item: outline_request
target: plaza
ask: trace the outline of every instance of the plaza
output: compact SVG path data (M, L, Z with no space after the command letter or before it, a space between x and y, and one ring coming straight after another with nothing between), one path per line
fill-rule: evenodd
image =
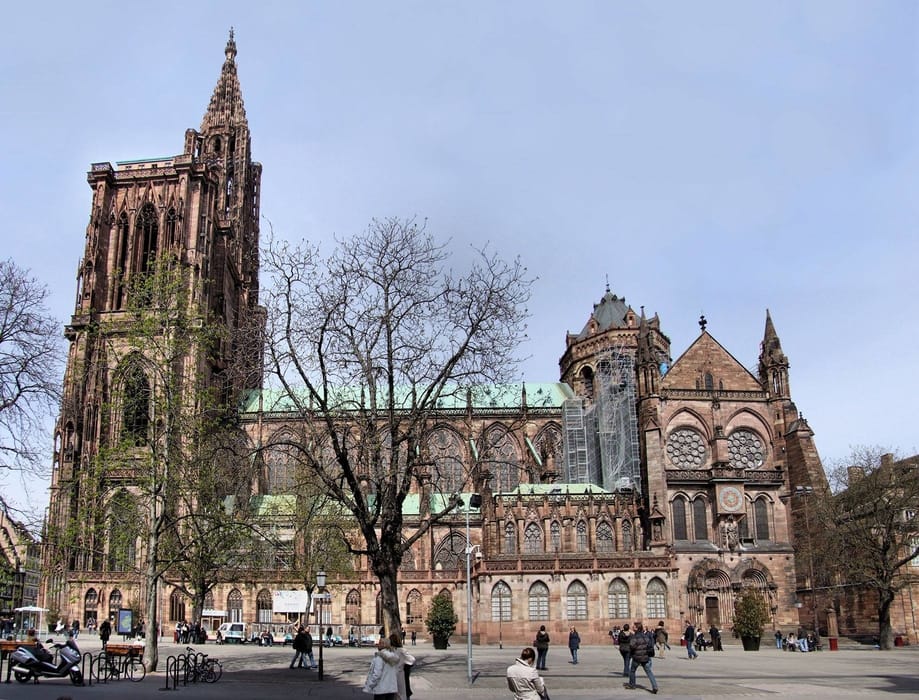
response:
M663 659L655 658L653 665L660 687L659 697L684 698L763 698L775 696L813 698L877 697L891 692L903 697L919 697L919 678L915 670L919 661L919 645L882 652L868 646L842 643L838 652L791 653L778 651L765 640L760 652L744 652L738 643L726 643L724 652L701 652L697 661L689 662L683 649L675 646ZM37 685L16 683L0 685L0 700L79 698L160 698L173 696L187 699L309 697L329 700L367 698L361 691L373 648L324 648L324 680L318 681L316 671L287 668L293 653L289 646L265 648L249 645L206 645L197 649L217 656L225 666L222 679L214 684L180 685L178 691L165 691L165 658L184 652L183 645L162 644L160 670L137 684L121 681L75 688L66 680L44 681ZM419 658L412 676L413 700L468 698L494 699L511 697L505 685L504 672L520 650L515 648L473 647L474 684L468 684L465 645L456 639L448 650L436 651L428 642L407 649ZM549 651L547 671L542 674L554 700L570 698L615 698L642 697L651 687L639 669L636 690L624 689L621 674L621 658L612 645L581 647L579 665L571 665L566 647L555 645ZM83 652L98 652L98 639L79 639Z

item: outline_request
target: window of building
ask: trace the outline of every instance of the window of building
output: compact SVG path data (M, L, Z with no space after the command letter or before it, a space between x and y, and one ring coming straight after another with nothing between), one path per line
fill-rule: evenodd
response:
M169 621L182 621L186 619L185 598L183 594L178 590L174 590L170 596L169 611Z
M634 547L634 541L632 523L628 520L622 520L623 549L626 551L633 551Z
M406 600L406 623L410 625L423 622L424 618L424 613L421 593L416 589L412 589L409 593Z
M570 620L586 620L588 613L587 603L588 599L587 588L582 582L576 580L569 585L566 598L567 618Z
M132 496L127 491L121 490L110 500L107 522L108 534L108 570L115 572L128 571L134 567L136 559L136 548L139 531L137 520L139 516L136 504Z
M228 622L243 622L243 598L241 592L235 588L228 594L227 601Z
M667 617L666 602L666 585L658 578L653 578L648 584L646 591L647 611L647 617L650 619L662 619Z
M465 568L465 559L466 539L458 533L454 532L445 536L435 548L434 561L434 566L435 570L459 570Z
M552 521L550 525L550 535L552 548L555 553L561 552L561 527L559 521Z
M604 521L598 523L596 533L597 547L597 552L607 553L614 551L614 541L612 528L608 522Z
M276 444L266 448L265 459L265 483L264 492L271 495L291 494L295 492L297 483L297 460L292 448L284 444ZM286 436L280 436L276 441L281 442L290 438Z
M457 493L462 491L464 483L463 452L462 443L459 436L452 431L442 428L434 431L428 441L428 447L432 469L432 482L436 490L445 493Z
M706 503L703 498L698 497L693 500L692 507L693 517L694 537L695 541L705 541L709 539L709 535L706 512Z
M577 522L576 529L576 551L581 552L589 552L588 533L586 521L581 520Z
M138 217L136 227L141 244L140 258L138 262L138 269L141 274L152 271L158 251L158 225L156 211L153 205L149 203L144 205Z
M348 626L355 626L361 624L361 598L359 590L355 589L351 589L346 596L345 621Z
M115 272L117 279L114 301L114 306L117 310L123 308L126 300L125 289L126 282L129 272L128 268L129 252L129 224L127 215L122 213L118 221L118 266Z
M753 505L755 529L755 539L761 541L770 541L769 512L768 503L766 499L761 497L756 500Z
M547 586L541 582L536 582L529 588L528 603L529 620L549 620L549 591Z
M273 609L272 596L271 592L266 589L261 589L257 595L256 602L257 622L261 624L268 624L272 622L272 615Z
M517 553L516 532L515 522L509 521L505 523L504 532L504 554L513 554Z
M675 541L684 541L688 540L686 516L686 503L685 499L681 497L676 497L671 505L673 525L673 536Z
M622 619L630 617L629 594L629 587L621 578L617 578L610 583L608 590L608 614L610 618Z
M148 437L150 414L150 387L149 382L139 362L130 362L124 371L122 386L122 439L132 445L143 445L147 443Z
M84 607L83 626L85 626L87 621L91 619L95 619L98 606L98 592L93 588L89 588L84 597Z
M109 595L109 608L108 612L109 618L117 620L117 615L123 604L122 594L119 589L115 588Z
M526 526L524 534L524 540L525 544L524 549L525 553L530 554L538 554L543 552L542 533L541 527L536 523L531 522Z
M498 428L492 428L486 436L487 452L487 467L492 475L492 487L495 494L511 492L518 487L520 472L518 451L512 439L505 430Z
M492 621L496 622L500 621L505 622L511 621L512 617L512 595L510 587L503 581L499 581L492 589Z

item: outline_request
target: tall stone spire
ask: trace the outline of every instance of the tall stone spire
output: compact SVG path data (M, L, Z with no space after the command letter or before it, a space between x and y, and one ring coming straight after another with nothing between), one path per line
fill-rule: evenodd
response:
M770 313L767 308L764 336L761 346L761 351L759 359L759 372L760 380L769 392L773 398L790 398L790 390L788 376L789 362L781 347L780 340L774 326Z
M246 115L235 63L237 52L233 29L231 28L225 50L225 59L220 75L201 125L201 132L205 132L215 127L221 127L247 125Z

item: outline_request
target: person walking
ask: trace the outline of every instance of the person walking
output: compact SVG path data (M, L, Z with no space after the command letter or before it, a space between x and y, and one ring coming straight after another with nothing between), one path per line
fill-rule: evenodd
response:
M77 639L79 634L80 628L80 624L78 620L74 619L71 625L71 637L75 640Z
M775 642L777 650L783 650L783 635L780 629L776 629L774 633Z
M712 649L714 651L723 651L721 636L720 630L713 624L710 628L709 632Z
M379 640L377 644L378 648L372 659L369 672L362 690L368 694L372 694L376 700L398 700L398 687L397 668L400 658L391 650L389 639L384 637ZM321 630L320 631L320 643L322 643Z
M664 621L660 621L654 633L654 638L657 649L657 656L663 659L664 657L665 649L669 650L668 640L669 636L665 628Z
M631 661L628 682L623 685L627 689L636 689L636 671L639 666L643 668L652 686L651 693L658 694L657 682L651 667L651 658L654 654L654 647L649 634L645 632L641 622L636 622L634 632L631 637L630 643Z
M313 639L309 627L304 629L305 638L303 643L304 649L304 653L309 660L310 668L314 670L317 669L317 665L313 655Z
M630 626L627 622L620 631L617 642L619 651L623 660L623 670L622 675L628 678L630 671L631 654L630 645L632 635L630 631Z
M543 679L539 675L538 670L532 666L537 655L533 648L527 647L522 650L520 657L515 660L514 664L507 667L506 676L508 688L513 694L514 700L538 700L548 696Z
M310 664L304 665L306 637L304 629L301 625L297 631L292 643L292 647L294 651L294 655L289 667L290 669L307 667L308 668Z
M417 639L417 634L416 630L412 630L411 635L411 645L415 647Z
M695 628L691 622L687 619L686 624L687 625L683 637L686 644L688 657L691 661L697 659L698 655L694 648L694 646L696 639L696 633Z
M546 670L546 662L550 641L550 637L546 631L545 625L541 625L537 633L534 641L534 645L536 649L536 670Z
M580 644L580 637L575 627L571 625L568 640L568 645L572 659L571 664L578 664L578 652Z
M403 644L405 632L400 633L391 633L389 639L390 645L392 652L398 656L397 669L397 696L399 700L408 700L412 694L410 682L410 674L416 660L414 656L406 652Z
M109 620L105 619L101 624L99 628L99 636L103 651L106 647L111 634L111 624Z

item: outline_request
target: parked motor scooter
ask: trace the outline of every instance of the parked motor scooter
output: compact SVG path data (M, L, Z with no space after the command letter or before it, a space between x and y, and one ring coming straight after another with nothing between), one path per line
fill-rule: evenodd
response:
M57 663L54 656L39 643L33 648L25 646L18 647L10 656L13 674L18 682L25 683L33 679L37 682L39 678L63 678L69 676L71 681L75 685L83 685L83 675L79 667L81 659L81 653L73 638L69 638L65 643L55 643L50 639L46 641L57 651Z

